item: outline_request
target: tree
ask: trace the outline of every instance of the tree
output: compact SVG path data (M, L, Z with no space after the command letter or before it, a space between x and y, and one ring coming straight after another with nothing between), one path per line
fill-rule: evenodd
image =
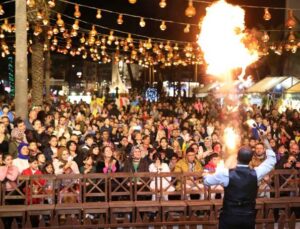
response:
M15 76L15 101L16 115L24 119L27 117L28 111L28 84L27 80L28 76L28 71L27 48L27 34L26 25L27 21L26 15L27 17L26 10L26 0L19 0L15 2L15 15L16 37L16 45Z
M44 64L43 47L43 43L39 37L36 37L32 46L32 67L31 65L32 73L32 104L35 105L39 105L39 106L43 104L43 89L44 69Z

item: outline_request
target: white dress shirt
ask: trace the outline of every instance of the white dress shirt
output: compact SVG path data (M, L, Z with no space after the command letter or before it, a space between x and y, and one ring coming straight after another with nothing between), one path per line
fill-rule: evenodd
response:
M266 160L261 163L258 167L254 168L255 172L256 170L257 178L258 182L266 175L271 171L276 163L276 158L275 154L273 150L269 148L269 149L266 150L266 156L267 156ZM214 174L205 176L204 181L205 186L220 185L227 187L229 183L229 169L227 168L223 168L225 169L219 170ZM237 164L237 167L250 167L247 165Z

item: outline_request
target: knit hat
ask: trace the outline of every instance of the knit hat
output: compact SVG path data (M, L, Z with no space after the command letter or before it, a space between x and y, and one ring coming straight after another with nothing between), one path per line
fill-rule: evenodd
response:
M17 150L18 148L18 153L21 154L21 151L23 147L28 146L28 144L24 142L22 142L18 145Z

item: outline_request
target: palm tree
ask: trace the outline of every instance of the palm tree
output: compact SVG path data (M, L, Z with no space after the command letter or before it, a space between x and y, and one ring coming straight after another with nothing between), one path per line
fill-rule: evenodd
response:
M15 14L16 36L16 55L15 66L15 101L16 115L24 119L27 117L28 111L28 84L27 80L28 76L28 71L27 48L27 35L26 24L27 20L26 7L26 1L15 1Z
M32 67L31 65L32 73L32 105L37 105L39 106L43 104L43 89L44 69L44 62L43 43L39 37L36 37L32 46Z

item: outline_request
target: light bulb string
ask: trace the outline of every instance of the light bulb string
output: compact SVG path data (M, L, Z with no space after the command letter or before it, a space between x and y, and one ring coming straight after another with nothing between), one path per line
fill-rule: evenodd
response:
M10 0L0 3L0 5L4 5L10 3L15 2L15 0Z
M121 30L117 29L113 29L105 26L94 24L81 19L78 19L74 17L64 14L52 9L51 11L57 14L58 13L59 13L63 16L70 19L74 20L78 20L78 21L88 25L94 25L99 28L124 34L130 34L133 36L139 37L147 39L149 39L149 38L153 40L162 41L168 41L176 43L180 43L184 44L191 43L196 43L194 42L183 41L175 40L165 39L156 37L152 37L139 34L128 32Z
M185 25L186 26L188 24L192 26L198 27L199 26L198 24L190 23L181 22L170 20L159 19L155 18L142 16L125 13L123 13L115 11L99 8L86 5L82 4L75 3L65 0L58 0L61 2L74 5L78 5L81 7L97 10L100 10L104 12L114 14L121 15L134 18L140 18L138 19L144 18L142 19L148 20L160 22L165 21L163 22L177 24L181 25Z
M139 44L141 42L146 42L150 39L154 43L160 42L162 41L152 40L151 38L145 39L139 39L132 37L133 43ZM84 33L86 39L88 39L88 34L90 31L90 30L80 27L78 31L78 33ZM115 35L113 36L117 39L123 40L128 38L127 37ZM99 32L98 36L105 36L107 38L110 34L105 33L101 33ZM65 22L64 24L68 26L72 27L72 24L68 23ZM50 18L51 21L56 21L58 20L54 18ZM177 43L178 45L179 48L181 44L178 44L178 42L171 42L173 43ZM111 31L115 32L112 30L111 30ZM170 40L165 40L168 41ZM80 36L79 34L78 36ZM193 44L192 42L191 44Z
M238 6L246 8L251 8L262 9L269 8L267 9L278 10L285 10L285 11L287 10L300 11L300 8L281 7L264 6L249 5L241 4L237 4ZM197 3L204 3L210 5L216 2L216 1L197 0L192 0L192 2ZM190 0L185 0L188 1Z

